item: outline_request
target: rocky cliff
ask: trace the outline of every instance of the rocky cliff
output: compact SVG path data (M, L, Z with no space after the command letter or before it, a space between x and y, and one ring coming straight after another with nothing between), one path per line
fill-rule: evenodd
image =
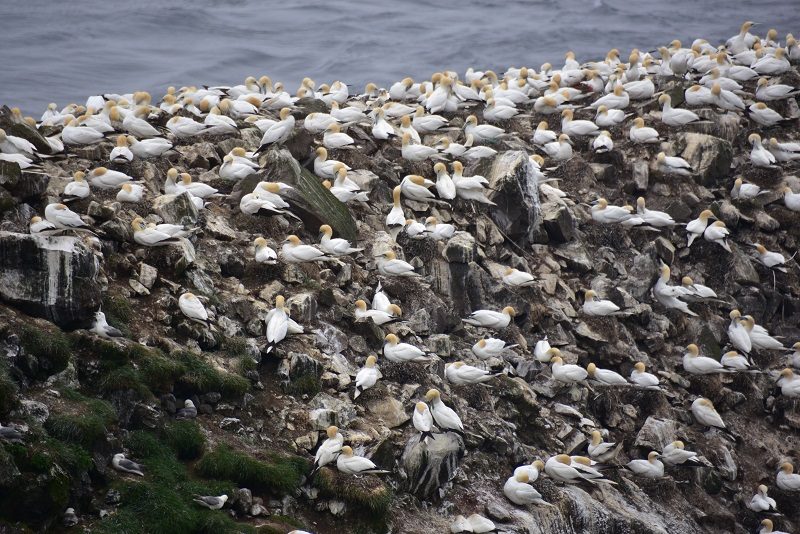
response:
M432 164L403 160L396 142L377 142L358 124L348 129L361 148L334 152L369 195L368 203L335 204L313 173L314 137L298 127L286 143L263 152L260 172L235 184L217 176L223 157L235 147L257 149L261 132L241 120L238 134L176 141L176 148L158 159L109 164L110 140L42 160L39 173L0 165L0 346L0 423L21 430L24 439L0 447L0 532L59 531L67 506L91 532L287 532L297 527L312 532L446 532L457 515L489 516L501 533L743 533L755 530L763 517L745 507L761 483L768 485L782 515L774 519L783 530L800 529L798 495L775 488L775 474L782 461L800 462L800 420L794 400L776 392L775 373L786 365L786 352L755 351L753 372L690 375L680 365L685 345L697 343L705 355L719 358L727 344L728 312L739 308L789 345L800 338L800 277L793 259L783 274L759 263L753 242L791 258L798 247L800 216L782 203L782 184L800 191L796 162L764 169L751 164L747 136L755 131L784 140L797 139L797 123L765 130L739 113L700 108L704 122L675 129L659 123L659 104L652 98L631 104L630 110L658 127L664 140L654 148L629 142L626 127L611 128L615 149L595 155L585 139L576 139L574 157L545 171L567 197L541 187L528 156L539 151L529 142L539 114L500 123L512 135L493 144L498 155L467 165L463 175L485 175L495 207L463 200L427 204L404 200L407 217L433 216L458 228L450 240L412 239L403 231L394 243L383 226L393 189L406 174L432 176ZM503 484L517 466L560 453L579 454L596 428L623 447L604 472L616 486L565 485L543 476L534 485L551 506L514 506L502 493ZM127 173L145 184L147 200L130 205L101 190L70 205L94 231L31 236L27 221L60 197L73 172L102 165ZM639 195L683 225L708 208L731 230L731 253L702 238L687 248L684 228L630 228L593 222L589 203L601 197L616 205L632 204ZM482 365L498 374L484 385L454 385L443 377L446 361L475 361L470 347L488 331L461 322L472 310L514 307L517 316L498 336L515 347ZM289 233L313 244L324 222L365 250L334 262L266 265L254 262L253 240L262 235L276 250ZM629 377L636 361L661 378L661 389L559 383L533 356L533 346L545 337L570 363L599 365ZM387 475L349 476L328 465L310 477L313 455L329 425L337 425L358 454L370 457ZM719 298L691 304L695 317L661 306L650 293L662 264L715 290ZM465 423L464 435L449 432L423 442L410 422L413 406L435 387ZM672 467L659 479L638 478L620 467L679 438L702 458L703 467ZM293 184L291 215L242 215L238 199L264 179ZM135 244L130 222L136 217L194 227L190 237L158 248ZM224 193L199 211L186 194L160 195L165 175L172 166ZM379 280L388 297L403 308L402 321L381 326L354 319L355 300L371 300ZM293 319L305 329L271 348L266 340L265 319L278 295L285 295ZM381 356L385 335L390 332L434 355L428 363L392 363ZM734 437L696 424L689 407L698 396L711 400ZM379 276L374 256L391 248L417 269L417 278ZM625 310L620 316L592 317L582 312L584 290L592 288ZM354 376L373 353L384 378L354 401ZM188 290L199 296L210 316L210 327L190 320L178 310L178 297ZM688 177L663 174L654 159L658 150L684 157L695 171ZM113 454L122 451L145 466L145 477L121 476L108 465ZM98 308L125 337L107 340L87 331ZM506 265L534 274L533 286L513 289L501 282ZM733 200L730 191L739 175L765 191L754 200ZM193 505L191 494L231 496L222 512ZM327 106L308 97L296 103L296 120ZM447 113L455 140L470 110ZM664 78L658 89L679 96L687 83ZM187 398L199 409L195 420L175 419ZM786 116L800 116L792 98L774 106ZM782 80L797 86L796 70ZM150 120L163 127L167 115Z

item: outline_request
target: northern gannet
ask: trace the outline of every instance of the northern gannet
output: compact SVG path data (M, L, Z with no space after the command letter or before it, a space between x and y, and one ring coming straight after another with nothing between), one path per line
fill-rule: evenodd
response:
M666 94L662 94L657 101L664 106L662 108L661 118L662 122L670 126L677 127L683 126L690 123L701 120L699 116L690 110L678 108L672 108L670 95Z
M445 376L448 381L456 385L473 384L482 383L487 381L496 376L488 371L467 364L461 361L447 363L445 366Z
M48 204L45 209L45 219L54 225L56 228L61 229L88 228L88 225L82 220L78 214L69 209L66 205L58 203Z
M356 320L362 320L371 319L378 326L397 320L402 314L401 308L395 304L390 304L387 310L368 309L365 301L360 299L355 302L356 307L355 312Z
M794 119L786 119L777 112L769 107L763 102L758 102L749 106L746 110L746 115L756 123L767 128L775 125L794 121Z
M385 223L391 237L395 240L405 224L406 218L401 205L401 197L402 189L399 185L394 188L392 193L393 197L393 206L386 218Z
M776 485L781 489L787 491L800 491L800 474L793 473L794 468L792 464L788 462L781 463L781 465L776 476Z
M472 325L497 330L501 330L507 327L516 313L513 307L509 306L503 308L500 312L492 310L477 310L472 312L469 317L462 319L463 322Z
M751 499L748 504L748 508L756 512L777 512L777 505L774 499L768 496L768 487L762 484L757 488L757 492Z
M481 360L487 360L493 357L498 357L502 354L504 350L510 349L515 347L518 345L507 345L505 341L501 339L493 338L492 337L479 339L471 348L473 354Z
M519 505L537 504L547 506L554 506L542 499L542 495L528 483L528 472L521 471L508 478L504 485L503 490L504 495L513 503Z
M609 109L606 105L602 105L597 108L597 112L595 118L595 122L598 126L606 128L616 126L622 123L627 118L631 116L631 114L627 114L620 109Z
M413 411L412 422L415 429L421 433L420 442L425 442L428 438L435 439L433 435L433 417L429 408L425 402L417 402Z
M85 173L82 171L75 171L73 174L73 181L67 184L64 188L63 195L66 197L79 198L83 199L88 197L91 193L89 185L85 179Z
M785 368L780 372L777 384L781 389L781 394L787 397L800 397L800 376L795 375L791 368Z
M599 198L591 208L592 219L597 222L607 224L619 224L631 219L632 215L630 211L623 207L609 205L607 200L603 198Z
M445 164L440 162L439 162L434 165L434 171L436 174L436 188L439 198L446 200L453 200L456 196L456 186L449 174L447 173Z
M574 114L573 109L566 109L561 112L562 120L562 132L571 136L594 136L600 134L600 128L594 122L586 120L573 120Z
M617 443L604 441L601 432L598 430L593 430L591 434L591 440L587 447L587 452L592 459L599 462L607 462L612 460L615 458L621 447Z
M436 389L430 389L425 396L425 400L430 403L430 409L434 420L437 426L443 431L453 431L463 433L464 429L463 424L456 412L444 404L441 398L440 392Z
M719 244L724 249L728 252L732 252L727 239L730 233L726 227L724 222L718 220L706 227L703 233L703 236L705 240Z
M178 302L179 308L184 315L191 320L198 322L207 326L210 326L208 313L200 299L190 292L185 292L179 297Z
M725 424L721 417L710 400L701 397L696 399L691 406L691 410L697 422L702 425L711 428L716 428L728 432Z
M548 349L552 356L551 361L552 365L551 369L553 378L558 381L566 384L581 383L585 381L588 376L588 371L579 366L574 364L565 364L561 356L561 352L556 348Z
M339 428L335 426L329 426L326 430L326 439L318 448L315 454L315 458L313 466L312 473L336 460L341 450L344 440L344 436L339 432Z
M656 375L646 372L646 368L644 362L636 362L629 378L630 382L636 385L636 386L648 389L659 389L659 380Z
M394 251L388 250L378 257L376 263L379 273L385 276L395 276L416 277L421 276L420 274L415 272L414 267L410 264L402 260L397 259Z
M559 135L558 140L546 144L541 147L542 149L548 156L556 161L566 161L572 158L573 154L573 150L571 141L568 135L564 133Z
M603 316L615 314L621 310L616 304L609 300L600 299L595 291L590 289L584 291L584 303L582 309L584 314L594 316Z
M364 367L357 372L355 380L355 386L354 399L356 399L366 390L374 386L381 377L383 376L377 366L377 358L373 354L367 357Z
M176 138L185 139L196 136L204 132L207 128L206 124L199 123L187 117L179 116L174 116L168 120L167 127Z
M330 256L342 256L362 251L364 248L352 248L347 240L340 238L332 238L333 231L330 225L325 224L320 226L319 230L321 235L320 242L320 249L326 254Z
M384 357L388 360L397 363L403 363L411 361L416 362L424 362L430 359L425 352L418 348L407 343L403 343L399 342L399 338L394 334L390 333L385 336L383 351Z
M35 234L52 230L56 230L56 226L52 222L45 220L38 216L33 216L30 221L29 228L30 233Z
M659 152L657 156L657 166L659 171L665 174L673 174L683 176L691 176L694 171L689 163L685 159L674 156L666 156L664 152Z
M708 225L709 219L716 219L716 217L711 211L706 209L699 214L698 218L691 221L686 225L687 237L687 247L691 247L694 240L699 236L703 235Z
M284 241L281 249L283 260L289 263L298 263L322 261L326 261L332 258L314 246L303 244L296 235L289 235Z
M436 217L428 217L425 221L425 230L427 235L437 241L450 239L455 234L455 225L444 223L439 223Z
M775 156L770 151L763 147L761 137L758 133L753 133L748 136L748 141L751 143L752 147L750 155L750 160L756 167L769 168L775 168L776 160Z
M507 135L505 131L498 127L484 124L478 125L476 115L469 115L465 121L464 129L465 135L472 135L475 140L480 142L489 141L495 141L501 139Z
M341 128L338 123L334 122L327 127L323 136L323 145L328 149L338 149L348 147L355 144L355 140L348 134L341 132Z
M647 460L637 459L628 462L625 467L637 475L649 478L660 478L664 476L664 465L658 458L660 457L659 453L655 451L651 451L648 455Z
M772 519L763 519L760 523L761 527L757 534L789 534L788 532L782 531L778 531L774 530L774 525Z
M118 171L110 170L105 167L98 167L89 172L89 180L92 186L102 189L116 189L124 183L131 181L133 178L126 174Z
M410 161L423 161L432 157L441 158L439 151L435 148L420 144L411 144L411 134L407 132L403 133L401 153L402 157Z
M142 200L144 193L144 189L142 185L134 183L123 183L120 188L116 196L116 200L122 202L138 203Z
M755 98L762 102L780 100L790 98L800 94L800 91L796 91L794 87L783 84L770 84L768 79L761 77L758 81L755 93Z
M642 144L653 144L661 142L658 131L653 128L645 126L643 117L634 118L633 124L629 130L629 139L635 143Z
M692 374L702 375L728 371L719 361L708 357L699 355L699 349L696 344L689 344L686 348L686 352L684 353L682 363L684 370Z
M598 368L594 363L590 363L587 367L586 370L590 378L602 384L610 386L629 386L629 383L626 379L616 372L611 370L603 369Z
M134 155L128 145L128 137L125 135L118 135L116 145L112 150L108 157L109 161L116 163L121 163L132 162Z
M532 275L530 274L511 267L506 267L502 278L502 282L510 287L530 287L535 285L536 281Z
M402 180L400 186L403 196L412 200L419 202L427 202L435 198L434 194L428 189L434 185L433 181L428 180L421 176L417 175L406 175Z
M295 124L295 119L291 114L291 108L285 107L279 111L279 120L265 131L261 139L258 151L262 151L271 144L280 144L286 141L293 132Z
M614 148L614 144L609 131L603 130L596 136L592 143L592 148L595 152L600 153L610 152Z
M139 141L136 137L128 135L127 139L130 147L130 151L138 158L147 159L155 158L160 156L172 148L172 143L166 139L160 138L156 138L143 140Z

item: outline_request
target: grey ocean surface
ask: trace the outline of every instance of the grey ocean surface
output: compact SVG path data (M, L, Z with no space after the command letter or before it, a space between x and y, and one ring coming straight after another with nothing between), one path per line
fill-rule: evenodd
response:
M800 0L560 0L360 1L350 0L265 2L254 0L126 0L7 0L0 3L0 104L17 105L27 114L40 115L48 103L84 102L87 96L105 92L121 93L144 89L159 97L168 85L239 84L246 76L267 74L293 92L304 75L320 83L339 79L361 90L368 80L384 86L405 76L422 78L445 68L463 73L467 67L503 69L508 66L540 66L545 60L561 66L566 50L575 50L579 61L602 58L606 50L617 46L626 58L631 48L651 49L677 38L684 41L701 36L716 44L737 32L743 20L757 21L756 33L763 35L769 27L777 28L782 40L787 32L800 33Z

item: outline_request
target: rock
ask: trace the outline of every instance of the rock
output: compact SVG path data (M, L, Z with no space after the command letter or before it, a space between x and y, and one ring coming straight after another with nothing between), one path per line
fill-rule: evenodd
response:
M497 154L488 175L490 192L488 197L498 205L489 212L493 220L503 233L521 246L532 243L541 223L541 214L537 180L533 172L533 167L525 151L508 151Z
M565 206L552 203L546 203L542 205L543 213L543 225L548 237L549 242L556 244L560 243L564 243L573 239L575 235L576 223L571 211Z
M324 393L319 393L309 402L310 410L308 416L310 425L317 430L326 430L329 426L334 425L344 428L356 417L356 413L354 405L349 402L338 399Z
M674 147L674 153L685 159L695 171L694 178L704 185L712 185L729 176L733 155L733 150L730 142L720 138L705 134L685 132L681 132L675 136Z
M401 460L403 466L408 477L408 490L420 498L427 499L435 496L438 489L453 478L464 454L465 448L464 440L458 434L451 432L436 435L434 440L428 439L424 442L420 442L420 434L413 436L406 445Z
M253 505L253 499L251 490L244 488L234 488L232 496L232 506L237 513L241 515L247 515L251 512Z
M675 248L671 241L663 236L660 236L653 241L656 252L663 262L669 265L673 264L675 252Z
M23 399L19 403L17 411L21 417L29 418L37 423L42 424L49 418L50 412L47 406L41 402L27 399Z
M649 169L647 161L641 160L635 160L631 166L631 173L633 180L633 192L640 193L647 191L649 183Z
M147 247L143 250L144 254L144 260L149 264L153 265L160 270L173 273L174 275L179 276L185 272L188 268L194 264L196 257L196 253L193 245L188 239L182 238L175 242L168 245L156 247Z
M760 281L758 273L750 258L744 254L735 253L729 254L730 260L730 267L729 272L733 280L740 284L756 285L760 283Z
M153 211L166 223L192 226L196 224L199 216L198 211L187 193L182 193L177 195L172 194L159 196L153 201Z
M88 324L101 303L101 288L97 281L100 268L96 255L78 238L67 236L48 236L0 232L0 298L30 314L46 318L61 326L83 326Z
M139 277L139 281L146 289L151 289L155 283L158 273L157 269L145 263L140 264Z
M369 413L377 419L382 421L390 428L398 427L408 421L411 417L406 413L402 403L393 397L389 397L382 399L376 399L371 401L366 404L366 408Z
M660 451L666 445L675 440L678 427L678 422L668 419L661 419L651 416L649 416L640 430L637 435L634 445L645 449Z
M476 251L476 246L475 239L469 232L457 232L453 237L448 240L441 255L449 262L466 264L474 260Z

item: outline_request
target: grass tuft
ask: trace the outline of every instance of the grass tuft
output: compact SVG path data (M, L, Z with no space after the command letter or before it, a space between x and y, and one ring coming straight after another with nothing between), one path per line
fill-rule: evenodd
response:
M198 424L192 421L177 421L167 426L164 430L165 439L179 459L186 461L197 459L204 453L206 444L205 438Z
M301 483L310 465L305 459L298 457L286 457L275 455L270 456L269 462L263 462L255 459L243 453L236 451L225 445L220 445L214 450L206 454L196 466L198 473L204 477L231 480L252 489L282 494L294 491Z
M21 327L20 337L21 344L27 353L35 357L39 363L40 376L44 377L61 372L67 367L71 352L69 338L59 329L43 329L26 324Z
M250 389L249 381L242 377L216 368L207 362L202 356L187 351L179 351L171 355L186 368L186 373L179 378L180 384L190 391L199 393L218 392L227 397L240 397Z

